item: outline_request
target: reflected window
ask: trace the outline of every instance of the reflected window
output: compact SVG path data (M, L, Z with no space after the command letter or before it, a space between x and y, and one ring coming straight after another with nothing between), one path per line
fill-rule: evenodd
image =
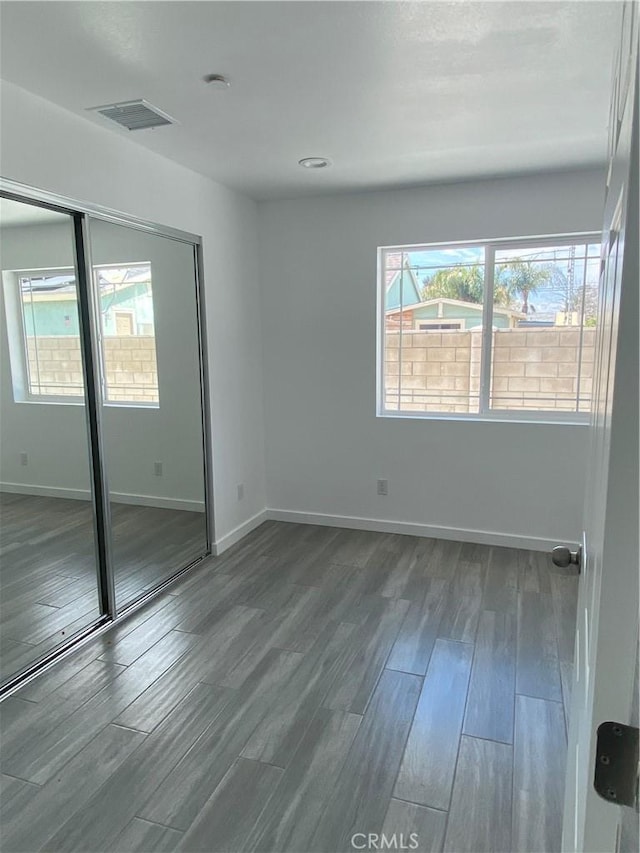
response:
M22 363L12 363L15 399L48 400L83 399L84 387L75 274L68 270L41 270L14 273L18 291L18 317L6 316L10 338L21 338ZM158 406L159 396L151 269L149 262L139 264L98 266L93 269L99 300L99 312L103 391L105 403Z
M149 263L123 266L103 266L94 268L100 297L100 317L102 336L103 380L105 401L115 403L158 404L159 398L151 270Z
M18 274L19 306L21 314L27 391L29 397L73 397L82 398L84 391L83 369L80 345L75 276L67 271L49 271Z

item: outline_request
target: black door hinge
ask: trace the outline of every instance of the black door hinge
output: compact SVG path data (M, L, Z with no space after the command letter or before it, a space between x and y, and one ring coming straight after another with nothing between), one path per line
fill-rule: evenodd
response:
M638 770L639 748L639 729L634 727L615 722L604 722L597 728L596 759L594 778L594 787L598 794L606 800L613 803L638 808Z

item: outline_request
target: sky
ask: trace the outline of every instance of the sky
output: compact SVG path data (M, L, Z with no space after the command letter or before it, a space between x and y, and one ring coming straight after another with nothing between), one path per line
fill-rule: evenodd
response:
M570 246L564 245L554 247L512 248L496 251L496 262L504 262L515 258L534 261L543 264L554 264L562 275L557 277L559 283L551 284L530 297L530 305L535 309L536 319L555 319L555 312L564 310L566 289L561 282L568 279L570 251ZM484 247L456 247L408 250L406 254L420 284L439 269L454 266L484 264ZM587 286L597 286L599 273L600 244L589 244L587 252L587 271L586 280ZM574 260L574 292L580 289L584 280L585 270L584 243L576 248Z

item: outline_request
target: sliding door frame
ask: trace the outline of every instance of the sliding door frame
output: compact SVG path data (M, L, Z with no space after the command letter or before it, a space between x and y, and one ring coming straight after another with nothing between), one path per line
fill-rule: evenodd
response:
M92 284L92 269L87 219L82 213L73 213L80 334L85 378L85 407L89 436L94 528L98 562L98 587L101 613L109 618L115 618L117 614L114 573L112 554L112 532L109 493L105 461L102 416L102 384L100 380L95 290Z
M17 202L30 203L70 216L73 225L79 323L85 385L85 401L91 474L91 494L96 552L98 593L100 612L99 618L55 649L12 677L0 687L0 700L9 695L75 649L144 605L174 583L194 566L212 554L215 539L213 495L212 440L210 420L210 401L204 287L202 238L194 234L129 216L118 211L73 199L0 177L0 196ZM97 219L188 244L193 248L199 366L206 539L205 552L139 597L119 608L116 600L112 545L110 501L105 462L102 415L102 386L99 373L100 360L96 295L93 285L89 233L90 219Z

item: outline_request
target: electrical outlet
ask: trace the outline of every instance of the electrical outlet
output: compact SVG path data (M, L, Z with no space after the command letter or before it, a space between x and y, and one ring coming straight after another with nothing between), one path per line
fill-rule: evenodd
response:
M388 480L384 479L377 479L377 494L384 496L388 495Z
M241 502L244 498L244 483L239 483L237 486L237 500Z
M163 464L161 461L158 461L154 462L154 475L157 476L162 476L163 474Z
M28 464L28 456L27 452L21 452L20 455L20 465L23 466L27 466Z

